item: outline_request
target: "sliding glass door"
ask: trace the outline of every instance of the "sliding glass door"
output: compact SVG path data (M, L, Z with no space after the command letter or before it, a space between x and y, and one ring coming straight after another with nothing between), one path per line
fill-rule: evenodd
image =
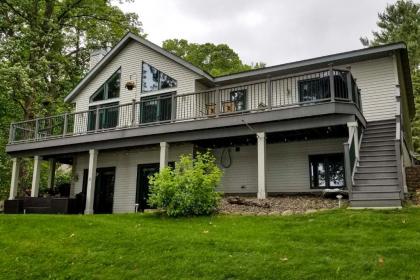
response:
M168 94L154 96L144 97L141 98L140 115L140 123L149 123L154 122L167 121L171 119L172 103L172 96L173 92Z
M90 112L89 110L88 123L88 130L95 130L96 120L96 110L98 106L99 106L99 129L104 129L116 127L118 125L119 111L118 102L114 103L109 103L100 105L96 106L90 106L89 108Z

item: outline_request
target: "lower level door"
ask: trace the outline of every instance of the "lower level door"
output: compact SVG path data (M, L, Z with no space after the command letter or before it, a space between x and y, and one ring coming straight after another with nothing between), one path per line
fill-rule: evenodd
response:
M106 168L97 168L96 173L95 191L94 198L94 214L103 214L112 213L113 209L113 202L115 179L115 167L108 167ZM88 170L84 170L83 187L82 191L85 198L86 196Z
M150 207L147 202L149 195L149 177L153 175L158 172L159 172L159 163L155 163L153 164L142 164L138 165L137 178L137 187L136 202L139 206L139 210L143 211L145 209L149 209Z

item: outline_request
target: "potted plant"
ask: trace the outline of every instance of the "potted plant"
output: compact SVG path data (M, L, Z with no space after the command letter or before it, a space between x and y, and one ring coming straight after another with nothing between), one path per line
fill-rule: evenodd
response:
M136 86L134 81L128 81L125 85L125 86L128 90L132 90Z

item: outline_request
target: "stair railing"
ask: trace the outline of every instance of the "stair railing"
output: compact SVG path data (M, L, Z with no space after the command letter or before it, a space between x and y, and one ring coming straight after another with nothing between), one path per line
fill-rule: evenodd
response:
M361 134L362 130L359 127L357 122L350 122L346 125L348 125L349 132L349 136L348 140L344 144L344 156L345 178L346 184L349 194L349 198L353 197L352 196L352 190L354 183L354 175L358 164L359 158L360 143L359 138L361 138Z
M396 112L395 116L396 120L396 126L395 149L396 155L397 173L398 183L400 190L400 199L403 200L404 198L404 193L403 170L403 166L401 157L402 153L403 137L403 117L401 113L401 101L400 90L399 85L396 85Z

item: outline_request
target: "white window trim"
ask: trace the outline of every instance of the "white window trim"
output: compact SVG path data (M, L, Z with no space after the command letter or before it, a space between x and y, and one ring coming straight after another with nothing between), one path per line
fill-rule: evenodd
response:
M175 92L176 95L177 93L177 87L172 87L174 88L169 88L155 91L146 93L140 93L140 98L145 97L153 96L155 95L159 95L167 93Z
M118 97L114 98L104 100L96 101L88 103L88 107L92 106L101 105L105 104L110 103L120 102L120 98Z

